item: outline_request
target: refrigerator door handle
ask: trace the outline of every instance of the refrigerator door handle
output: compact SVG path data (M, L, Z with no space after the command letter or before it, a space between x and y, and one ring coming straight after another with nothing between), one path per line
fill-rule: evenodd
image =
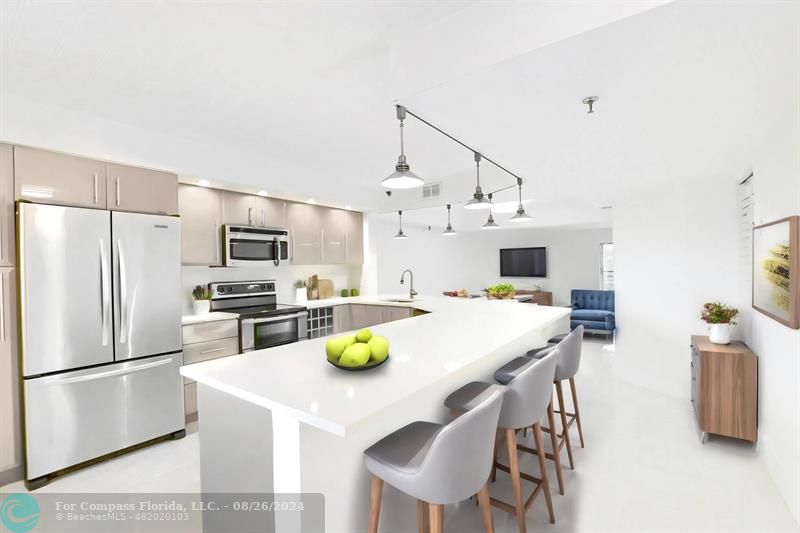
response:
M119 278L120 306L120 343L125 344L127 340L127 327L128 317L127 294L127 277L123 250L122 245L122 241L118 239L117 243Z
M107 347L109 340L109 331L110 297L109 276L108 257L106 253L104 240L100 238L99 243L100 266L101 272L101 312L102 334L102 345Z
M70 377L63 377L55 376L41 379L42 384L62 385L67 384L91 381L121 375L130 374L141 371L173 363L173 359L165 359L157 361L145 363L118 369L111 370Z

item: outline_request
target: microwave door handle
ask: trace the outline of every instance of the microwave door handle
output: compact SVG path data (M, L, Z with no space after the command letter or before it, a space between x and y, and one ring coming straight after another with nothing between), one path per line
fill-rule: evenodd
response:
M280 266L280 243L278 237L276 236L273 241L273 253L274 255L273 262L275 266Z

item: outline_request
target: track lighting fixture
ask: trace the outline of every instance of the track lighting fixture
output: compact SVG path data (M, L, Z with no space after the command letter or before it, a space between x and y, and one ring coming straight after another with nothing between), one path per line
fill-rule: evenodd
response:
M457 232L453 230L451 223L451 204L447 204L447 208L448 220L447 226L445 230L442 234L444 236L451 236L458 235L458 233Z
M408 238L406 234L404 234L402 227L402 210L398 210L399 222L399 227L398 232L394 235L393 239L406 239Z
M521 191L522 187L522 180L518 178L517 183L519 194L519 201L518 208L515 215L508 220L511 222L519 223L532 221L534 218L527 214L524 209L522 203L522 195Z
M499 229L500 227L495 221L493 217L493 212L492 214L491 205L492 195L491 192L488 196L489 204L489 216L486 223L480 229L488 230Z
M408 189L422 186L424 182L421 178L411 172L404 153L404 136L403 131L406 114L406 109L402 106L397 105L396 108L400 129L400 144L401 150L394 172L382 181L383 186L390 189Z
M482 158L481 154L477 152L474 152L474 158L476 165L476 187L472 199L465 204L465 209L473 210L490 208L491 204L491 200L487 199L483 193L480 184L480 162Z

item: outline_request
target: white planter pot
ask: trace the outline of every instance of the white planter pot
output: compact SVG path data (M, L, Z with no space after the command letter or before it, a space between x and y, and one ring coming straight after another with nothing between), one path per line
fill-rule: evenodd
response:
M304 286L303 288L296 288L296 303L301 304L307 303L307 290Z
M208 314L210 310L210 300L193 300L192 304L193 304L194 313L197 315Z
M730 344L731 328L730 324L709 324L709 339L712 343L719 344Z

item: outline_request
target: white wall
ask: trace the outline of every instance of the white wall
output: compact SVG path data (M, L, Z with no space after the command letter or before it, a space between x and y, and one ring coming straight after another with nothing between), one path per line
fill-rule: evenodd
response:
M204 285L210 282L258 280L264 279L276 281L277 298L279 303L291 304L295 302L295 294L294 283L298 280L305 280L315 273L321 278L331 279L334 285L335 295L338 296L341 289L360 288L361 266L331 265L321 265L317 266L283 266L279 267L269 266L260 268L240 267L233 268L193 266L183 266L182 271L183 314L192 314L191 291L196 285Z
M418 227L403 228L410 238L406 240L391 239L397 229L395 225L381 217L370 216L370 231L377 261L377 286L380 293L401 293L408 290L408 285L399 285L400 273L407 267L415 273L415 287L420 294L439 294L444 290L463 288L476 292L494 283L507 282L521 289L540 285L543 290L554 292L554 305L568 305L570 298L570 290L574 288L600 289L600 244L612 240L611 229L517 229L469 232L450 237L442 237L439 229L428 230ZM499 248L545 246L548 250L548 278L501 278L499 274Z

